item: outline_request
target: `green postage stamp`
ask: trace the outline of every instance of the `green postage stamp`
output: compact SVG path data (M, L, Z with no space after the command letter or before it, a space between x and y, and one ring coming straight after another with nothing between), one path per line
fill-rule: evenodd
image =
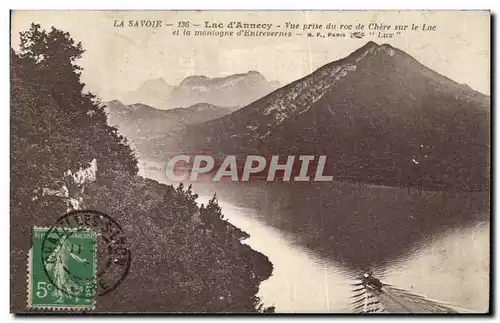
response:
M29 255L28 268L28 308L87 310L94 308L96 289L96 250L97 234L87 229L77 228L43 228L35 227L32 232L32 248Z

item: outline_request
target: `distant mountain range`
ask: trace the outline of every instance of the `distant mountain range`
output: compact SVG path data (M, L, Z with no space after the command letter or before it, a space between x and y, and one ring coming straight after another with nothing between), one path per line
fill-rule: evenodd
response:
M209 78L205 76L191 76L185 79L177 86L169 85L163 78L148 80L143 83L137 90L123 94L122 102L126 104L133 104L140 103L164 110L183 107L188 107L200 103L207 103L217 106L230 107L233 109L247 105L278 88L280 83L267 81L261 73L253 71L243 74L237 74L225 77L217 78Z
M179 149L195 152L204 151L218 152L222 155L235 153L314 154L327 154L330 172L338 179L393 185L472 190L485 189L489 184L490 134L490 98L473 90L469 87L455 82L426 67L405 52L386 44L380 46L373 42L369 42L345 58L325 65L307 76L275 91L231 114L186 129ZM202 79L192 82L197 85L202 83Z
M201 103L185 108L181 108L166 110L157 109L144 104L138 104L126 105L117 99L109 102L105 103L108 116L108 124L116 126L121 134L125 136L133 145L141 156L147 155L149 156L161 151L163 146L177 137L176 133L188 125L193 125L197 124L220 117L231 112L231 108L219 107L205 103Z
M160 109L166 109L167 102L171 92L175 87L170 85L162 78L146 80L137 90L129 92L124 94L121 100L124 104L135 104L139 103L151 106Z

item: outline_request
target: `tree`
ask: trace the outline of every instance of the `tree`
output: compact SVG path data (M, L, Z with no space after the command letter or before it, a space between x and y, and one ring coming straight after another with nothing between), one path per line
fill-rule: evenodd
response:
M181 184L177 189L137 176L137 161L125 138L119 134L116 128L107 125L106 114L94 95L83 92L84 85L80 80L80 68L76 63L84 51L80 43L75 43L69 34L53 28L48 33L34 23L28 31L21 33L21 48L18 54L11 48L11 236L17 239L11 245L12 287L16 288L25 282L26 253L30 247L30 230L33 225L50 225L67 210L64 198L56 194L43 194L48 190L68 189L68 171L74 172L86 167L96 158L98 171L95 181L87 184L81 203L84 208L95 209L111 214L122 224L135 248L134 266L126 283L120 286L123 298L105 298L98 300L104 310L112 308L115 302L128 309L186 311L256 311L258 284L271 274L256 278L250 264L259 254L239 242L241 234L232 236L227 233L229 224L222 220L222 214L215 195L205 210L206 216L219 222L204 232L192 215L200 211L196 202L198 195ZM14 307L25 308L25 298L13 296ZM271 263L266 259L259 266L269 269Z
M52 101L51 109L55 112L45 118L45 111L41 111L42 115L38 115L37 119L50 121L51 125L45 135L59 134L57 140L63 138L70 141L65 146L65 154L62 154L67 163L63 166L73 170L88 167L88 163L96 157L98 164L98 173L99 179L110 177L114 171L124 171L134 176L138 171L137 160L134 153L123 136L119 134L116 128L108 125L106 113L100 103L92 93L84 93L84 84L80 79L82 69L77 63L84 51L80 42L76 43L69 34L53 27L48 33L37 24L32 24L29 30L21 33L21 39L19 60L29 69L26 82L39 85L37 98L44 100L49 97ZM36 110L42 110L39 103Z

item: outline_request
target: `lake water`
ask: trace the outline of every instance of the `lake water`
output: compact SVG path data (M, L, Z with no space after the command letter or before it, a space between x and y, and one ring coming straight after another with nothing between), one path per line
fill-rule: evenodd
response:
M489 214L477 201L480 197L459 195L451 197L432 194L407 194L404 190L372 186L368 187L335 186L328 196L337 195L342 196L341 201L327 206L321 205L318 210L341 210L369 220L350 220L356 216L339 219L335 222L318 222L307 217L296 223L295 193L286 193L288 197L283 200L283 192L273 196L273 189L263 192L262 187L240 186L223 189L221 185L193 183L194 191L200 194L199 203L207 203L213 192L217 191L224 216L228 221L250 234L250 238L243 242L267 256L274 266L272 277L261 283L258 295L266 306L275 305L277 312L351 312L352 285L362 273L369 269L384 282L415 293L477 312L487 312L489 299ZM162 170L142 167L141 175L166 183ZM384 235L398 236L411 236L399 245ZM382 221L391 209L398 216L386 224ZM415 212L435 210L421 218ZM328 228L334 223L337 227L324 230L317 223L322 223ZM358 200L348 201L350 195L363 196ZM319 197L310 199L317 204ZM368 229L362 228L365 221ZM433 216L437 219L427 219Z

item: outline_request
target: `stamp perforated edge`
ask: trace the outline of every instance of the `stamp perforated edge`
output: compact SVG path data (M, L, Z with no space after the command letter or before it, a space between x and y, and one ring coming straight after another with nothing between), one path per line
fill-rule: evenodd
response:
M26 283L27 289L27 310L51 310L55 312L60 311L75 311L84 312L94 310L96 306L96 302L95 295L92 300L92 304L88 306L63 306L41 305L31 305L32 295L32 278L33 246L31 246L27 256L27 279ZM94 235L96 239L100 236L100 233L96 232L89 228L85 227L75 227L73 228L65 228L71 230L84 230ZM32 236L36 230L49 230L57 227L58 226L50 227L43 227L33 226L31 232ZM94 272L97 273L97 243L95 247L94 258ZM33 235L30 240L33 241Z

